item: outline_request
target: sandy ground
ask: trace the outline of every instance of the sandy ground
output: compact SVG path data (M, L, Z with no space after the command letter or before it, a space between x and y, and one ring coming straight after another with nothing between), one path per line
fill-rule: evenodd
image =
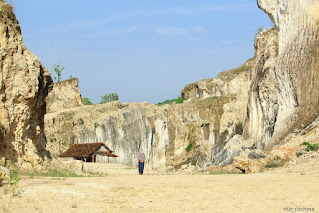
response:
M12 196L9 186L0 187L0 212L129 212L319 212L319 172L302 173L296 172L268 172L253 174L206 175L202 174L163 174L146 172L146 175L138 175L137 169L119 165L97 164L88 166L93 170L106 171L109 175L102 177L86 177L66 178L38 177L30 178L25 176L18 184L18 196ZM283 208L293 208L288 211Z

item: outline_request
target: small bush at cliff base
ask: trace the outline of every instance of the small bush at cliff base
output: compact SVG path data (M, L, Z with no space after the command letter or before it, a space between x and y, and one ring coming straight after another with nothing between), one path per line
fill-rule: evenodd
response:
M284 161L280 159L279 160L275 160L269 163L264 167L268 168L273 168L282 167L284 165Z
M9 183L11 187L13 195L15 195L15 192L16 186L18 182L18 172L16 170L12 170L11 172L10 170L10 176Z
M310 151L315 151L319 149L319 144L312 144L308 142L304 142L299 145L301 146L305 146L305 151L309 152Z

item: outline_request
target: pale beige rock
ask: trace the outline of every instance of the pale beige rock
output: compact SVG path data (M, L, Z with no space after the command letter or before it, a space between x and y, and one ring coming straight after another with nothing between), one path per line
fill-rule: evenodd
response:
M78 79L76 78L75 78L63 81L54 84L53 88L48 95L45 100L46 101L46 105L47 113L61 110L71 108L82 106L84 105L83 102L78 85Z
M48 164L46 165L46 169L55 169L62 170L74 173L79 175L83 174L84 170L84 162L79 160L76 160L72 158L53 158L52 160L48 161Z
M0 166L0 187L2 183L4 180L9 180L10 174L10 172L6 167Z
M10 5L7 5L4 1L0 1L0 24L0 80L0 157L7 159L6 163L11 162L18 165L23 168L27 168L41 164L45 157L50 154L46 151L46 141L43 132L44 125L43 118L46 112L44 100L50 90L52 83L51 75L47 69L43 67L37 57L32 54L25 46L22 40L21 29Z
M220 115L216 114L216 110L222 110L222 105L217 101L209 104L201 105L189 104L157 106L146 103L140 103L122 104L118 102L109 103L100 105L79 107L71 110L67 110L46 114L45 119L46 133L48 141L47 147L53 157L56 157L75 143L103 142L118 155L117 162L128 165L133 166L137 164L136 156L140 147L142 147L147 157L146 166L155 170L165 171L169 167L178 168L184 164L190 164L201 166L211 161L211 150L215 141L215 133L219 130L214 126L215 120L220 120ZM190 151L185 150L192 143L192 147Z
M250 69L253 61L249 61L241 68L225 72L221 74L224 83L223 96L217 97L208 97L181 104L158 106L147 103L139 103L123 104L116 102L91 106L84 106L67 110L62 110L52 113L48 113L45 117L46 136L48 141L47 147L53 157L56 157L75 143L103 142L113 150L115 154L119 155L115 162L133 166L137 164L136 157L139 147L143 148L147 156L146 167L162 171L178 169L183 165L189 165L186 170L190 172L196 171L195 167L204 167L212 162L219 163L231 162L233 156L239 154L239 150L226 145L226 152L223 148L229 139L235 135L242 134L246 113L249 85ZM253 144L241 142L240 149L249 147ZM189 150L185 150L189 146L193 147ZM212 91L216 85L212 85ZM60 90L64 90L63 85Z
M278 90L275 73L275 65L277 61L278 53L278 32L273 27L260 33L255 42L255 68L251 73L251 77L252 81L249 93L247 116L245 123L244 134L243 133L245 139L254 141L259 149L266 147L273 134L278 112Z
M276 79L279 92L278 99L278 114L276 117L276 124L274 130L274 134L271 143L276 144L282 138L294 129L307 125L319 115L319 85L317 80L319 79L319 61L318 63L319 53L317 50L319 49L318 35L319 31L319 0L310 1L304 0L284 0L280 1L272 0L258 0L259 7L266 12L273 21L279 31L278 35L279 39L278 44L278 57L275 66Z

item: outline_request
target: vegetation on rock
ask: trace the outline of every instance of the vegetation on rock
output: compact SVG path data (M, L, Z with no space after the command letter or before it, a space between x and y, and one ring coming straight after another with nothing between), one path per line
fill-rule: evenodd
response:
M310 151L315 151L319 149L319 144L312 144L308 142L304 142L299 145L301 146L305 146L305 151L309 152Z
M12 170L11 172L10 170L10 176L9 183L12 190L12 193L14 197L15 193L16 186L18 182L18 172L16 170Z
M256 28L258 29L255 31L254 38L254 43L255 43L257 36L264 30L264 26L260 26Z
M83 99L85 105L93 105L93 104L89 98L85 97Z
M117 93L109 93L111 94L106 94L103 96L101 96L101 100L99 104L102 104L115 101L119 101L119 97Z
M53 69L57 76L55 78L54 76L54 80L57 82L55 83L59 83L61 80L61 74L64 69L65 69L62 65L61 67L61 62L58 63L60 64L54 64L54 65Z
M159 106L167 104L173 104L174 103L179 104L184 102L183 98L179 96L178 98L164 101L165 102L159 102L157 105Z
M188 152L192 149L193 144L191 142L185 150Z

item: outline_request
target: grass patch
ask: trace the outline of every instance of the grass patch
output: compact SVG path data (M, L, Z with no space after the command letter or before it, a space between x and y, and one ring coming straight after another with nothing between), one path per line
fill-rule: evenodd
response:
M301 146L305 146L305 151L309 152L310 151L317 151L319 148L319 144L312 144L308 142L304 142L299 145Z
M166 101L158 103L157 105L159 106L167 104L174 104L172 103L180 104L184 102L183 98L179 96L177 99L166 100Z
M241 172L232 171L222 170L217 170L213 171L207 174L212 175L217 175L232 174L244 174Z
M44 172L30 172L26 174L32 178L35 176L44 177L86 177L83 175L79 175L72 172L66 170L56 169L49 169L48 171Z
M86 173L90 176L87 177L100 177L107 176L107 173L94 172L90 171Z
M251 65L250 65L253 59L251 59L247 60L242 66L226 71L222 71L224 72L219 73L218 77L223 80L227 81L231 81L233 79L239 74L243 72L245 72L249 70L250 68L251 70Z
M73 119L75 114L77 114L73 111L69 112L63 112L59 114L64 117L64 118L68 120L72 120Z
M281 160L275 160L265 165L267 166L264 167L269 168L273 168L282 167L284 165L284 161L280 159Z

